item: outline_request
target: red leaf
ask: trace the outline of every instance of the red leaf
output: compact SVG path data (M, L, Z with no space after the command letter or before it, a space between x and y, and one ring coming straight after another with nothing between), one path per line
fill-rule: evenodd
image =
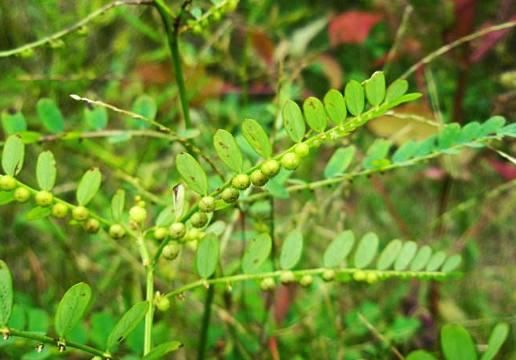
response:
M356 44L361 44L368 36L371 29L382 19L382 15L374 13L361 11L347 11L333 18L330 22L328 28L328 32L331 44L334 46L345 43Z

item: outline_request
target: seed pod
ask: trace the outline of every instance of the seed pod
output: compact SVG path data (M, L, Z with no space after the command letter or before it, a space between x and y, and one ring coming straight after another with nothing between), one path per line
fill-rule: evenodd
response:
M301 158L307 157L310 151L310 150L309 146L305 143L298 143L294 148L294 150L295 154Z
M46 191L40 191L36 193L35 197L35 201L37 205L42 207L46 207L51 205L53 201L53 196L50 192Z
M244 174L237 174L232 180L232 186L237 189L242 190L243 190L247 189L250 185L250 180L248 175Z
M260 187L266 184L268 179L267 178L262 171L257 169L252 172L250 176L251 183L255 186Z
M123 226L119 224L112 224L109 229L109 236L115 239L120 239L124 237L126 232Z
M145 208L138 206L134 206L130 208L129 213L129 217L130 221L140 225L144 223L147 217L147 211Z
M11 191L15 189L17 184L16 180L12 176L8 175L2 175L4 176L0 176L0 190L3 191Z
M198 213L194 213L191 218L190 221L193 227L200 228L204 227L207 223L208 221L208 217L206 213L202 212L196 212Z
M296 170L300 163L300 159L296 154L292 152L289 152L284 155L283 156L281 160L281 164L285 169L290 170Z
M233 188L229 187L231 188L227 188L222 192L221 197L225 203L233 203L237 201L239 197L239 192L237 189Z
M172 241L164 247L163 250L162 254L165 259L172 260L176 259L180 252L181 248L181 247L178 242Z
M286 284L291 283L296 281L295 276L293 272L291 271L283 271L280 275L280 279L281 283Z
M52 210L52 215L57 218L61 219L66 217L67 216L69 211L69 207L62 203L57 203L53 205Z
M266 291L271 290L275 288L275 282L273 278L271 277L266 277L268 278L264 278L260 283L260 286L261 290Z
M169 228L170 235L172 239L180 239L184 237L186 233L186 228L184 224L180 222L176 222L178 223L173 223Z
M329 270L325 270L322 275L323 280L329 282L334 280L336 275L334 270L328 269Z
M308 287L309 286L313 283L313 279L311 275L303 275L299 281L299 284L304 287Z
M214 197L210 196L204 196L199 202L199 208L201 211L209 213L209 212L213 212L215 209L215 201Z
M154 231L154 238L157 240L161 240L165 239L168 235L168 229L163 227L157 227Z
M14 196L15 201L22 203L23 203L29 200L31 194L30 191L23 187L17 187L15 191L13 196Z
M77 206L72 209L72 218L77 221L82 222L80 221L84 221L88 218L89 214L89 210L87 209L83 206Z
M100 228L100 224L98 220L93 218L89 218L86 222L83 223L83 227L86 232L91 233L93 234L98 232Z

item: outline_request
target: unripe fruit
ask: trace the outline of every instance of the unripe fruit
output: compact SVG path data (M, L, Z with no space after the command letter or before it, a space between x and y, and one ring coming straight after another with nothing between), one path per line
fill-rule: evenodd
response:
M305 143L299 143L294 147L294 151L296 155L297 155L301 158L307 157L310 151L310 150L309 146Z
M278 173L280 169L280 165L277 160L272 159L270 159L266 161L260 166L260 169L265 176L269 178L273 177L274 176Z
M192 228L188 230L184 238L184 242L198 241L202 239L204 237L205 233L202 231L196 228Z
M250 180L248 175L244 174L237 174L232 180L232 186L236 188L236 189L243 190L247 189L250 185Z
M165 296L159 295L155 297L155 304L156 308L160 311L167 311L170 307L170 300Z
M184 224L180 222L176 222L178 223L173 223L169 228L170 235L172 239L180 239L185 236L186 232L186 228Z
M68 215L69 207L64 204L60 203L56 203L52 208L52 215L57 218L61 218L60 219L64 218Z
M284 155L283 156L281 160L281 164L285 169L290 170L296 170L300 163L300 159L296 154L292 152L289 152Z
M257 169L252 172L250 176L251 183L255 186L259 187L264 185L266 184L268 180L267 178L262 171Z
M325 270L322 275L323 280L329 282L334 280L336 275L334 270Z
M161 240L165 239L168 235L168 229L167 229L163 227L157 227L154 231L154 238L157 240Z
M376 273L374 272L368 272L366 275L366 281L371 284L376 282L378 281L378 277Z
M266 291L274 289L275 285L275 282L273 278L269 277L266 277L268 278L264 278L260 283L260 286L261 290Z
M176 242L172 241L163 248L163 250L162 254L165 259L172 260L176 259L180 252L181 248L181 246Z
M129 213L129 220L137 224L143 224L147 217L147 211L145 208L138 206L134 206L130 208Z
M119 224L112 224L109 229L109 236L115 239L120 239L124 237L126 232L123 226Z
M25 188L21 187L19 187L15 190L14 195L14 199L18 202L22 203L28 201L28 198L29 200L31 194L30 191Z
M227 188L222 192L221 197L226 203L233 203L237 201L239 197L239 192L237 189L233 188Z
M360 271L356 271L353 275L354 280L358 281L362 281L366 280L367 276L366 272L359 270Z
M283 271L280 275L280 279L281 283L286 284L291 283L295 281L295 276L293 272L291 271Z
M0 190L5 191L11 191L15 189L17 184L16 180L12 176L8 175L4 175L0 177Z
M40 191L36 193L35 197L35 201L37 205L42 207L46 207L51 205L53 201L53 196L50 192L46 191Z
M83 227L86 232L91 233L96 233L98 232L100 228L100 224L98 220L93 218L91 218L84 222Z
M88 218L89 214L89 211L83 206L76 206L78 207L74 207L72 211L72 218L77 221L82 222L80 221L84 221Z
M210 196L204 196L199 202L199 209L204 212L213 212L215 209L215 201L214 197Z
M193 227L197 228L201 228L205 226L206 225L208 221L208 217L206 213L202 212L196 212L198 213L194 213L191 218L190 221Z
M304 287L307 287L311 285L313 281L313 279L311 275L304 275L299 281L300 285Z

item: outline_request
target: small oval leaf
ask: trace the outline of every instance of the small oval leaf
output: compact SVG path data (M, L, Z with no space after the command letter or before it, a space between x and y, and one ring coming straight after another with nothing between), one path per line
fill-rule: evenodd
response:
M9 269L7 265L4 261L0 260L0 327L3 327L7 325L11 315L13 307L13 290L12 277Z
M406 93L408 89L408 83L407 81L402 79L398 79L393 82L387 89L385 101L388 102L392 102L398 99Z
M213 275L216 269L218 261L219 255L219 242L216 236L212 234L209 234L201 241L198 247L196 257L196 264L198 273L201 277L206 279Z
M206 174L196 159L191 155L187 153L181 153L176 156L176 167L181 177L187 186L192 190L202 195L206 195L208 191L208 182Z
M220 129L216 131L213 139L213 143L218 156L229 168L236 172L241 172L243 164L243 157L241 151L236 142L232 134L225 130Z
M345 92L345 99L348 111L355 116L359 116L363 112L365 104L364 94L364 90L360 83L356 80L352 80L346 85Z
M493 360L500 350L503 344L506 340L510 329L508 324L504 323L498 323L494 328L489 338L486 352L482 355L481 360Z
M294 142L301 142L304 136L306 129L304 119L300 107L295 102L291 100L287 100L283 108L282 115L283 119L283 123L287 133Z
M360 269L364 268L370 264L373 260L377 253L379 243L379 239L375 233L369 232L364 235L360 241L356 250L354 258L354 263L356 268Z
M76 192L76 196L78 204L82 206L86 206L93 198L96 194L100 188L102 177L100 172L98 168L94 168L96 169L89 170L84 174L80 181Z
M446 258L446 254L442 251L441 251L434 253L430 259L426 267L426 271L431 271L429 272L437 271L441 267L444 262Z
M47 191L51 191L55 185L56 177L56 162L52 152L46 151L41 153L38 157L36 171L36 175L38 184L41 189Z
M414 257L416 253L417 249L417 244L412 241L408 241L403 244L402 248L397 257L394 266L394 270L398 271L402 271L406 269Z
M84 117L88 126L95 130L101 130L107 127L108 121L108 114L107 109L103 107L98 106L93 108L85 107L84 112Z
M57 309L55 320L55 329L60 338L64 338L78 323L83 317L91 299L91 288L85 283L81 282L81 283L76 284L67 290L60 302Z
M272 246L272 241L270 235L266 233L261 233L252 240L249 244L244 254L242 261L242 268L245 273L250 274L258 272L261 266L267 259L270 253Z
M410 266L410 270L413 271L419 271L425 268L427 265L432 255L432 250L427 244L419 249Z
M247 141L251 146L258 154L264 158L269 158L272 153L272 146L269 140L269 138L265 131L262 127L256 120L250 119L246 119L242 124L242 131L244 136Z
M327 248L324 254L323 261L324 267L331 268L342 266L346 258L351 251L355 242L355 238L353 232L348 230L341 233L333 240Z
M112 199L111 204L111 210L113 219L118 222L121 220L125 204L125 191L121 189L118 189Z
M477 360L477 355L474 343L468 331L460 325L452 324L448 324L443 326L440 339L444 357L447 360Z
M54 100L47 98L43 98L38 101L37 105L37 109L38 115L46 129L53 133L58 133L64 131L64 120L60 110Z
M164 356L179 349L183 346L180 342L176 341L169 341L171 342L164 343L157 346L152 349L149 353L144 356L142 360L157 360L164 359Z
M382 252L377 262L377 270L386 270L390 268L396 259L398 255L402 248L402 243L400 239L396 239L389 242Z
M353 146L349 146L345 148L341 148L337 149L328 162L324 170L324 176L327 178L342 176L351 163L354 157L356 148Z
M119 320L111 331L108 337L107 344L107 351L112 351L115 346L123 342L127 337L136 327L144 318L146 314L149 309L149 303L146 301L142 301L132 306Z
M385 77L383 72L375 72L365 83L365 88L366 96L369 102L373 106L377 106L381 104L385 97L386 91Z
M25 132L27 129L27 124L24 116L22 112L12 112L9 110L2 112L1 119L2 117L2 123L5 133L9 135L15 134L21 132Z
M282 246L280 257L280 267L284 270L289 270L295 267L301 258L303 247L303 237L302 233L298 230L293 230L287 235L285 240Z
M462 257L459 254L451 256L447 258L442 267L441 271L446 273L451 272L457 269L460 265L462 261Z
M433 355L425 351L421 350L417 350L412 352L407 356L406 360L437 360Z
M316 132L320 132L324 131L327 125L327 115L324 106L320 100L315 97L308 97L303 104L303 108L306 121L311 128Z
M344 122L347 116L346 102L342 93L334 89L330 89L326 94L323 100L327 113L331 121L336 124L340 124Z
M2 167L4 171L7 175L14 176L18 174L21 170L23 166L24 160L25 150L25 146L19 136L15 135L10 135L7 139L4 145L2 156Z

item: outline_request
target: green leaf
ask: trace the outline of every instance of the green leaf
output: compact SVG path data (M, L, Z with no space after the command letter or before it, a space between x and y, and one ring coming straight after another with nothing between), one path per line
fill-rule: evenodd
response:
M461 141L461 129L459 124L454 123L445 126L438 134L438 149L444 150L452 147L457 144Z
M164 359L164 356L179 349L183 346L180 342L176 341L171 341L159 345L153 348L148 354L144 356L142 360L157 360Z
M156 103L153 98L147 95L140 95L135 101L132 107L132 111L148 119L153 120L155 119L157 112L157 107Z
M303 237L302 233L298 230L293 230L287 234L285 241L283 243L280 256L280 267L284 270L289 270L295 267L301 258L303 247Z
M388 87L385 100L387 102L392 102L399 99L401 97L407 92L408 88L408 83L407 81L402 79L397 79L399 80L396 80Z
M460 265L462 261L462 260L461 256L457 254L458 255L449 256L451 257L447 258L442 267L441 271L446 273L451 272L457 269Z
M406 360L437 360L433 355L425 351L421 350L417 350L412 352L407 356Z
M24 144L18 135L10 135L7 139L4 145L2 156L2 167L4 171L7 175L14 176L18 174L21 170L24 162L25 148Z
M4 191L0 191L0 205L5 205L11 203L13 200L14 202L14 193L10 191L8 192Z
M410 270L413 271L419 271L425 268L427 265L432 255L432 250L427 244L419 249L410 266Z
M443 326L440 339L444 357L447 360L477 360L477 355L474 343L470 335L466 329L459 325L453 324L448 324Z
M384 139L376 139L373 143L368 149L366 155L363 161L363 166L367 169L376 168L380 168L390 163L390 160L387 159L392 142L388 140Z
M399 253L402 248L402 243L400 239L396 239L391 241L384 249L378 259L377 264L377 270L386 270L390 268L396 259Z
M405 143L395 151L392 157L392 161L395 163L398 163L406 161L412 158L415 154L418 148L418 143L412 140L409 141Z
M335 123L335 124L339 124L343 123L347 116L346 102L342 93L335 89L331 89L325 94L323 101L328 115L331 121Z
M229 168L238 173L242 171L243 161L243 157L239 148L232 134L225 130L221 129L216 131L213 139L213 143L218 156Z
M91 128L96 130L100 130L106 128L108 121L108 114L107 110L103 107L98 106L93 108L85 107L84 110L84 115L87 125Z
M37 105L37 109L38 115L46 129L52 133L58 133L64 131L64 120L60 110L54 100L47 98L43 98L38 101Z
M377 106L382 103L385 97L386 89L385 76L383 72L375 72L365 83L365 90L366 96L369 102L373 106Z
M51 211L51 207L41 207L37 206L32 208L24 215L24 219L27 221L33 221L42 219L46 218L51 215L52 209Z
M431 136L426 139L417 143L417 149L414 154L414 157L418 157L425 156L431 153L435 150L436 145L435 144L435 140L436 140L435 136Z
M477 140L480 137L482 130L480 123L476 122L470 122L463 127L461 131L460 140L463 143L465 143Z
M426 271L437 271L441 267L444 262L446 258L446 254L442 251L441 251L434 253L431 257L426 267Z
M516 137L516 123L512 123L502 128L497 131L497 134L503 136Z
M67 290L60 302L57 309L54 326L57 333L60 338L64 338L78 323L83 317L91 299L91 288L85 283L81 282L81 283L76 284Z
M303 109L306 121L311 128L316 132L320 132L324 131L327 125L327 115L322 102L318 98L312 97L308 97L303 104Z
M208 182L206 174L199 163L194 157L187 153L181 153L176 156L176 166L179 173L181 177L187 186L192 190L202 195L206 195L208 191Z
M348 230L340 233L330 244L327 248L324 254L323 261L324 267L331 268L342 266L343 263L348 255L351 251L355 242L355 240L353 232Z
M132 306L120 319L116 324L109 334L106 347L107 347L106 351L112 351L115 346L123 342L127 337L136 327L144 318L146 314L149 309L149 303L146 301L141 301Z
M272 245L272 241L270 236L266 233L261 233L252 240L247 247L242 260L242 268L244 273L249 274L257 273L262 265L267 259L271 251Z
M416 253L417 249L417 245L414 241L409 241L404 243L400 252L395 262L394 266L394 270L398 271L402 271L406 269L414 257Z
M12 277L9 269L7 265L4 261L0 260L0 327L3 327L7 325L11 315L13 307L13 288Z
M356 80L352 80L345 86L345 98L347 109L351 114L355 116L359 116L363 112L365 104L364 94L364 90L360 83Z
M176 217L175 213L174 208L173 206L169 206L165 208L164 208L159 214L156 220L156 226L167 226L171 225L174 221Z
M113 219L118 222L120 221L122 217L125 204L125 191L121 189L118 189L115 194L112 198L111 205L111 211Z
M420 93L414 92L416 93L410 93L403 95L395 100L386 103L386 107L382 106L382 108L386 110L389 109L393 108L401 104L413 101L418 99L423 95Z
M203 240L201 240L197 250L196 259L196 264L198 273L201 277L206 279L213 275L216 269L218 261L219 255L219 242L216 236L212 234L208 234Z
M490 335L488 343L486 352L481 356L481 360L490 360L495 359L495 357L498 353L506 340L510 329L508 324L504 323L498 323L494 328Z
M1 113L2 123L4 131L7 135L17 134L15 133L23 132L27 130L27 126L25 118L22 112L12 112L8 110Z
M249 144L258 154L264 158L269 158L272 153L272 146L269 140L269 138L265 131L262 127L256 120L250 119L246 119L242 124L242 132L245 138Z
M27 314L28 320L28 331L41 334L45 334L47 333L50 321L48 314L44 310L35 308L29 309Z
M354 258L354 263L356 268L360 269L364 268L370 264L373 260L377 253L379 242L377 235L375 233L369 232L364 235L360 241L356 250Z
M100 188L102 177L100 172L98 168L93 168L95 169L88 170L83 176L80 181L76 192L76 196L78 204L82 206L86 206L93 198L96 194Z
M482 129L481 134L483 136L489 135L495 133L499 130L502 129L505 124L506 121L504 117L500 116L493 116L481 125Z
M52 152L46 151L41 153L38 157L36 171L36 175L38 184L41 189L47 191L51 191L55 185L56 177L56 162Z
M297 104L291 100L287 100L284 105L282 113L283 121L287 133L294 142L301 142L304 136L305 132L305 124L303 116L301 110Z
M351 163L354 157L356 148L353 146L347 146L349 147L341 148L337 149L330 159L326 166L324 170L324 177L329 178L340 176L344 174L344 173Z

